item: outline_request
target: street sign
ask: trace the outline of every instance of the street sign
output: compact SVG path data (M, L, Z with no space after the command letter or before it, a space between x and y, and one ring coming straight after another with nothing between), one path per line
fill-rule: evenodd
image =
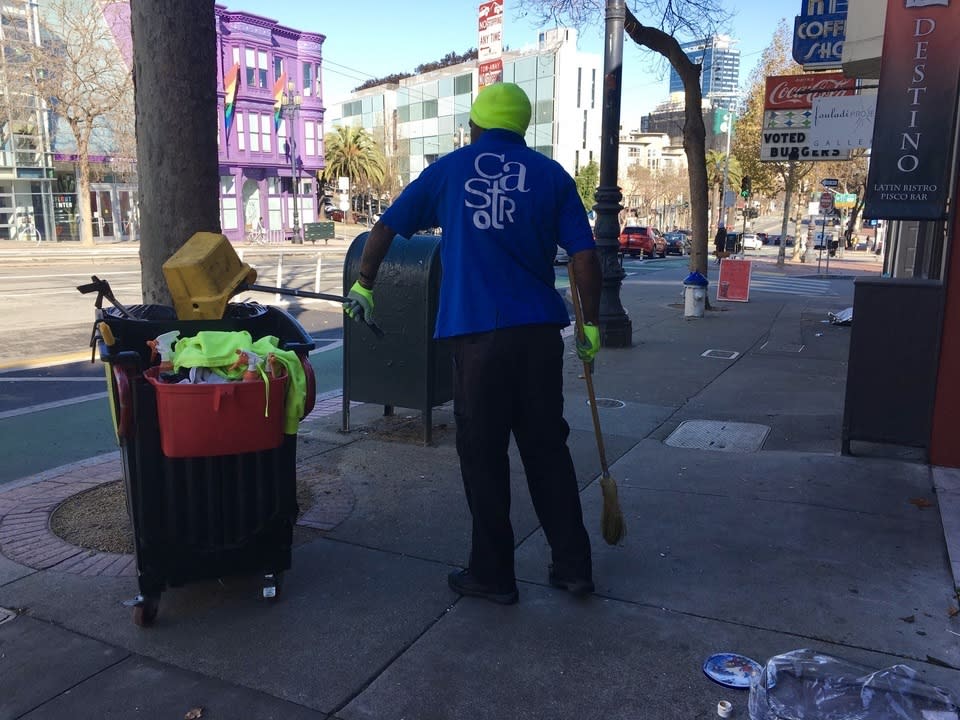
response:
M839 209L852 209L857 204L857 194L853 193L837 193L834 198L834 206Z
M819 209L821 214L829 214L834 208L834 194L828 191L825 191L820 194Z
M837 187L839 183L838 179L834 178L826 178L821 180L821 185L828 188L833 187Z

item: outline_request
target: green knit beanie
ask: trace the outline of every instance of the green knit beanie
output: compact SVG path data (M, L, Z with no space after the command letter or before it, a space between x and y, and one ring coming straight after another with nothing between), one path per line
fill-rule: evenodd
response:
M511 83L497 83L485 87L479 92L471 108L470 119L479 127L485 129L505 129L524 136L531 118L531 104L526 94L518 85Z

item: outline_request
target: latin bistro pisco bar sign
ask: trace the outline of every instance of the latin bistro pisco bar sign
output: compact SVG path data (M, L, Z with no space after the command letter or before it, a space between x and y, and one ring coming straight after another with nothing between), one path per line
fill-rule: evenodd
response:
M951 157L950 144L955 134L955 113L960 75L960 9L956 0L931 0L888 0L879 88L864 216L868 218L934 220L945 218Z
M771 76L766 79L764 109L764 119L761 134L760 161L781 162L790 160L809 161L844 160L850 157L849 151L836 148L813 148L810 142L810 129L813 119L813 98L852 95L856 92L856 80L846 78L840 73L819 73L787 76Z

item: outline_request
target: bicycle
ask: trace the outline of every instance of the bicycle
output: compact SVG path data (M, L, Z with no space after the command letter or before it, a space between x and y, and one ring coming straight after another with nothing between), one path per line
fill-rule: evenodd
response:
M258 226L253 229L248 237L251 243L260 245L267 244L267 240L265 230L262 226Z

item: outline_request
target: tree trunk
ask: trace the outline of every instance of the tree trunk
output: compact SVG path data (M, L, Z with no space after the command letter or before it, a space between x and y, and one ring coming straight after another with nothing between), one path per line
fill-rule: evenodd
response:
M701 67L691 62L674 37L658 29L642 25L628 8L626 12L625 31L633 41L654 51L666 58L682 79L685 91L685 122L683 131L684 148L688 163L692 242L689 268L706 276L708 264L708 231L709 195L706 164L705 131L702 113L702 94L700 84Z
M784 203L782 219L780 239L778 251L777 265L781 267L785 264L786 248L786 243L789 227L789 223L792 205L791 201L794 190L797 183L796 177L797 173L796 162L790 162L785 180ZM798 238L795 238L794 248L798 248Z
M78 148L77 208L81 219L80 230L80 241L83 246L94 246L94 241L92 230L93 225L92 210L90 198L90 167L89 158L86 148L82 149Z
M130 0L139 186L140 254L144 303L171 304L171 298L162 274L162 264L197 231L220 232L219 191L216 37L214 0Z

